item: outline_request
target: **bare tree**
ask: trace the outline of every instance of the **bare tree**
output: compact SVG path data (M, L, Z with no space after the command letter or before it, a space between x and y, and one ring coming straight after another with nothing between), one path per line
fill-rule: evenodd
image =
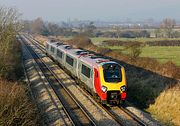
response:
M96 25L95 27L94 22L90 22L89 24L85 26L85 33L89 36L93 36L94 30L96 29Z
M79 26L80 33L82 33L84 28L84 24L82 23L80 23Z
M173 28L175 27L176 23L176 21L175 20L170 18L168 18L164 19L161 23L161 27L164 31L167 37L171 38L173 35Z
M42 18L39 17L32 22L32 27L31 25L32 29L32 32L36 34L41 34L43 31L45 27L44 24L44 20L43 22Z
M122 37L121 36L121 34L122 30L121 32L122 28L121 30L120 26L116 25L118 26L115 26L116 33L118 38Z
M15 8L12 8L0 7L0 73L1 75L2 71L6 70L9 66L8 58L12 57L12 55L10 54L12 51L14 46L13 45L14 40L15 42L16 36L21 27L20 23L19 23L18 19L20 15Z

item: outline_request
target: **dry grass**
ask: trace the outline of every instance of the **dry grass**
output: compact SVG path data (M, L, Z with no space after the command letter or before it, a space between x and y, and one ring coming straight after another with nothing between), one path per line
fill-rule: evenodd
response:
M23 125L30 126L37 125L37 115L36 110L35 110L33 105L29 100L27 96L27 92L25 92L25 86L21 85L19 85L16 83L9 82L1 80L0 81L0 125L5 126Z
M148 111L154 115L154 117L162 121L166 125L173 125L180 126L180 87L178 87L177 86L173 88L162 92L157 98L155 101L155 104L150 105L150 108L149 106ZM180 86L180 82L179 85Z
M40 35L36 35L32 37L35 37L33 38L39 41L40 42L45 45L45 42L48 41L48 38L44 36Z

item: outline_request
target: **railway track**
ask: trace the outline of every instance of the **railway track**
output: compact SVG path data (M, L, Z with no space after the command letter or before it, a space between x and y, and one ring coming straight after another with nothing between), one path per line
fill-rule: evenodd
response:
M29 69L32 69L32 67L30 68L27 66L26 67L27 63L25 63L25 59L23 59L23 64L25 75L27 80L26 81L28 84L29 90L33 100L35 103L41 115L42 116L44 117L42 122L41 120L41 124L44 125L56 125L54 124L63 125L75 125L73 121L65 109L62 105L60 101L58 101L58 99L51 87L48 84L48 82L40 69L36 63L34 59L33 61L33 67L34 67L36 71L33 72L37 72L36 77L37 80L38 76L41 80L40 82L43 84L41 84L36 81L36 83L35 85L30 82L32 82L31 80L32 78L27 75ZM44 92L43 93L39 93L39 95L46 94L46 101L51 102L51 105L46 105L45 106L46 102L43 106L40 101L45 99L42 99L44 98L38 99L38 92ZM30 53L27 49L23 43L22 42L23 54L23 58L28 56L29 58L33 59L33 58ZM44 112L40 111L43 109L40 107L52 109L54 110L54 112L47 113L49 112ZM36 92L38 91L33 90L36 88L35 87L39 87L36 85L43 87L43 90L35 89L38 90L40 91ZM48 114L52 114L50 115L48 117ZM35 81L35 78L33 78L34 79ZM47 99L49 98L50 100ZM46 114L44 115L41 114ZM42 105L39 105L40 104ZM60 120L57 120L58 119Z
M141 120L141 119L131 112L124 107L114 106L108 107L110 106L105 106L100 103L93 97L94 100L97 101L98 105L103 109L115 120L121 125L124 126L145 126L149 125L147 124ZM84 91L86 95L91 95L90 93L85 90L82 91ZM128 118L128 122L127 120Z
M105 106L107 107L100 105L102 104L99 104L102 108L103 109L115 120L120 124L118 125L134 125L141 126L145 126L148 125L141 120L141 119L125 108L123 107L109 107ZM39 48L44 54L45 52L45 47L44 45L40 44L35 40L32 38L26 37L26 38ZM86 91L85 90L87 96L88 95L90 94ZM128 120L128 121L125 120L129 119Z
M49 85L53 90L56 95L63 106L66 113L72 122L73 125L96 125L95 123L88 114L88 113L83 107L73 96L61 83L61 82L51 69L49 68L48 67L39 56L30 46L31 43L28 42L28 40L26 40L23 38L21 38L23 41L25 45L27 50L29 51L31 55L34 59L35 61L38 65L45 77L49 83Z

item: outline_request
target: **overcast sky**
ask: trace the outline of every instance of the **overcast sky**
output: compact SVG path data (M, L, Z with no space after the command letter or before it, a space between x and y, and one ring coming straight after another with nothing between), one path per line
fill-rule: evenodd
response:
M169 17L174 18L180 20L180 0L0 0L0 5L3 6L12 6L18 8L19 11L23 14L22 18L25 19L34 19L38 17L42 17L44 20L60 22L58 21L65 21L69 18L72 20L77 19L82 20L86 20L117 21L124 20L128 18L132 19L133 20L142 20L152 18L155 20L161 20L166 17Z

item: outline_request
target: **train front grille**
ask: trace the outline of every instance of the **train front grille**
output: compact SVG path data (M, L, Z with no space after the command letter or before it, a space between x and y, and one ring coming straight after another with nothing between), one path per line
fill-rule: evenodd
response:
M110 101L119 101L120 97L120 91L108 91L107 94L107 100Z

